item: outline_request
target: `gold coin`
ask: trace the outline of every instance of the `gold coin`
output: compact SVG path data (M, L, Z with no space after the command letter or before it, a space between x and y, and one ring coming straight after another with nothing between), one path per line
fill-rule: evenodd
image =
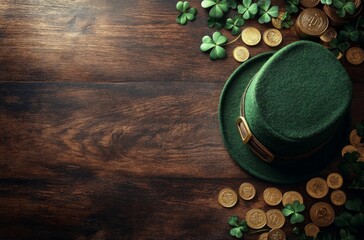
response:
M273 229L274 228L280 228L284 225L285 221L285 217L279 209L271 209L266 212L267 222L267 226Z
M348 49L346 53L346 58L348 62L354 65L360 65L364 60L364 50L362 48L358 47L352 47Z
M333 207L327 203L325 202L317 202L311 207L310 211L310 215L311 221L315 224L320 227L324 227L328 226L333 222L335 217L335 213Z
M333 39L337 37L337 32L334 28L330 26L331 27L328 27L326 31L320 36L320 40L325 43L330 43L332 39Z
M308 223L305 227L304 229L306 236L311 237L317 238L316 237L317 235L320 230L320 228L314 224L312 223Z
M303 7L308 8L314 7L321 1L319 0L300 0L300 3Z
M330 198L332 203L337 206L341 206L345 204L346 200L346 194L341 190L336 190L331 193Z
M306 190L309 195L314 198L322 198L326 196L328 192L328 188L327 183L324 179L319 177L316 177L309 180L306 185Z
M287 203L291 204L296 200L300 202L302 205L303 203L303 198L301 194L299 192L295 191L289 191L285 193L282 198L282 203L284 207Z
M234 190L233 190L229 188L224 188L226 189L221 190L218 196L218 202L224 207L225 207L229 208L234 206L237 202L237 195Z
M281 202L282 198L282 194L280 190L276 188L270 187L268 189L267 187L263 193L263 196L264 200L267 204L271 206L275 206L279 204Z
M286 240L286 235L283 230L279 228L275 228L275 229L270 230L268 234L268 240Z
M246 221L248 226L254 229L259 229L263 228L266 224L267 222L266 215L264 211L260 209L252 209L248 211L245 218Z
M271 21L273 26L278 29L282 29L282 18L285 13L286 12L279 12L279 14L277 18L272 18L272 20Z
M233 51L233 55L236 61L241 62L242 62L246 61L249 57L250 54L249 53L248 49L242 46L240 46L236 47Z
M252 27L246 27L242 32L242 40L246 45L251 46L257 45L260 41L261 39L261 35L260 31L256 28Z
M266 233L261 234L258 239L259 240L268 240L268 232L264 232Z
M319 36L323 34L326 30L328 28L329 22L328 18L325 13L321 10L317 8L305 8L299 15L296 21L296 27L298 27L299 32L301 36L307 35L310 36Z
M246 182L242 184L241 185L239 188L239 194L241 198L245 200L249 200L253 199L256 193L255 187L250 183Z
M357 148L352 145L346 145L342 150L341 155L342 153L342 157L344 157L345 153L349 153L347 152L351 153L355 151L358 152Z
M271 29L267 29L263 34L263 39L266 44L271 47L275 47L279 45L282 41L282 35L280 31L276 29L272 28Z
M340 188L343 184L343 177L338 173L337 173L333 172L335 173L330 173L327 177L327 179L326 179L328 187L333 188L331 189L336 189Z
M350 134L349 139L350 143L354 146L357 147L364 147L364 143L361 143L361 138L358 134L356 129L353 129Z
M343 55L340 51L337 57L335 57L339 60L342 59Z

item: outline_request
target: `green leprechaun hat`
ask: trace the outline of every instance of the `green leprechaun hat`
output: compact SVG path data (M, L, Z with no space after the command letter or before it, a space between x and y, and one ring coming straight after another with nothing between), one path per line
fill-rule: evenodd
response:
M344 135L350 127L349 112L352 93L352 86L350 78L344 68L331 52L319 44L308 41L299 41L289 45L274 53L265 53L255 56L238 67L227 81L221 94L219 109L219 115L220 129L225 146L232 157L241 167L251 174L259 178L270 182L286 184L295 183L305 180L316 174L326 166L330 160L334 159L343 143Z

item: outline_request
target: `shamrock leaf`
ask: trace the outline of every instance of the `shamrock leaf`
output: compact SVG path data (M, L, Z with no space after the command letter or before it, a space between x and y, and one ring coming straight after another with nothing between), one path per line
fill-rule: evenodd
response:
M356 124L356 127L357 133L362 139L363 141L364 137L364 120L360 121L362 122Z
M225 0L204 0L201 2L201 6L204 8L211 8L209 12L209 16L213 18L218 18L218 19L223 17L224 13L228 12L229 8L229 5L227 1Z
M181 13L177 16L176 21L176 22L182 25L184 25L188 22L186 21L193 21L197 12L196 8L189 8L189 3L188 1L182 2L184 1L179 1L176 5L176 9L180 11Z
M238 217L236 216L230 216L228 220L229 225L233 227L230 231L230 235L237 238L242 238L244 235L244 233L248 232L248 228L247 224L245 220L239 221Z
M333 6L337 9L336 13L341 17L345 17L346 13L348 13L351 15L353 15L355 11L356 8L354 3L352 1L346 0L333 0Z
M299 3L299 0L286 0L286 4L285 7L286 11L290 14L293 13L297 13L298 11L298 7L297 7Z
M221 29L224 25L224 23L222 19L213 18L209 17L207 21L208 23L208 27L213 28L211 27L215 27L217 29Z
M228 7L232 9L236 9L237 7L237 2L234 0L227 0L228 6Z
M279 8L278 6L272 6L271 8L271 1L269 0L261 0L258 2L259 10L259 14L261 15L258 20L258 21L260 24L267 23L271 21L271 17L277 17Z
M233 19L229 18L227 20L225 25L225 29L231 29L232 33L234 36L240 33L241 32L240 27L244 25L245 22L243 18L237 15L236 17L235 15Z
M304 217L300 212L304 211L305 207L303 203L302 205L299 201L295 200L292 204L286 204L283 210L282 209L282 214L287 217L290 216L291 216L290 223L292 224L299 223L304 221Z
M358 29L356 29L356 27L351 24L346 24L345 26L344 24L344 29L340 31L340 33L339 34L344 36L346 39L350 39L351 41L355 42L359 41L360 33Z
M343 240L356 240L356 237L353 235L351 233L348 229L340 229L340 239Z
M252 0L244 0L242 1L243 5L238 5L238 12L243 15L243 18L247 20L248 19L253 19L257 13L258 11L258 4L256 3L252 3Z
M290 28L290 26L292 26L294 24L292 18L291 20L291 16L287 13L289 12L285 12L282 17L281 20L281 24L282 28Z
M200 46L200 50L204 52L211 50L210 55L210 59L213 60L221 59L225 57L226 53L225 49L220 45L222 45L227 42L227 38L219 32L218 31L213 34L212 38L209 36L204 36L202 39L202 43Z
M336 238L335 233L325 231L321 231L316 235L318 236L314 239L317 240L336 240Z
M327 5L331 5L332 4L332 0L321 0L320 2L323 4Z

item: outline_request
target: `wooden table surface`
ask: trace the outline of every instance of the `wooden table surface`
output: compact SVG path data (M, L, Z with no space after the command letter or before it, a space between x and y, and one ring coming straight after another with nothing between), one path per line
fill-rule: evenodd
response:
M160 0L149 1L143 0L3 0L0 6L0 239L230 239L227 218L232 215L243 217L250 208L271 209L263 202L262 193L266 187L275 186L283 191L298 190L304 195L307 208L314 202L305 192L304 184L281 186L258 180L245 172L233 161L224 147L219 131L217 111L221 91L228 77L239 65L232 56L233 47L244 44L240 41L227 46L227 59L214 61L199 50L202 37L216 31L207 27L207 11L201 8L200 1L191 0L190 5L198 10L197 19L184 26L176 24L176 1ZM241 199L233 209L222 208L217 201L218 192L227 186L237 190L241 182L252 182L258 190L254 200L246 202ZM354 66L341 59L352 79L354 90L352 105L353 123L364 118L364 92L363 65ZM281 31L284 38L279 48L299 39L292 28ZM249 47L251 56L273 50L262 42L254 47ZM321 173L322 178L337 168L337 160ZM251 20L246 26L257 26L262 32L272 25L260 25ZM292 226L287 222L284 228L288 235L292 235ZM247 235L244 239L256 239L259 235ZM232 36L223 30L231 41Z

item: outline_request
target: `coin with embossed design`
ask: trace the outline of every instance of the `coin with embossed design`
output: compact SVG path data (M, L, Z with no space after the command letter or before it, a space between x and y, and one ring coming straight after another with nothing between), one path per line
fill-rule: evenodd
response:
M350 143L355 147L364 147L364 143L361 143L361 138L358 134L356 129L353 129L350 134L349 139Z
M334 210L332 206L325 202L318 202L313 205L312 206L310 210L310 215L311 221L315 224L320 227L326 227L330 225L334 220L335 216L335 214Z
M327 183L324 179L319 177L316 177L309 180L306 185L306 190L309 195L314 198L322 198L326 196L328 192L328 188Z
M320 36L320 40L324 43L330 43L332 39L336 38L337 36L337 32L333 27L329 26L325 32Z
M246 61L249 57L250 54L247 48L243 46L237 46L233 51L233 55L236 61L241 62L242 62Z
M229 208L234 206L237 202L237 195L234 190L233 190L229 188L224 188L226 189L221 190L218 196L218 202L224 207L225 207Z
M282 29L282 17L284 16L285 12L279 12L279 14L276 18L272 18L272 20L271 21L273 26L278 29Z
M284 207L287 203L291 204L296 200L300 202L302 205L303 203L303 198L301 194L299 192L295 191L289 191L285 193L284 194L282 198L282 203Z
M270 230L268 234L268 240L286 240L286 235L283 230L279 228L275 228L275 229Z
M241 198L245 200L249 200L253 199L256 193L256 189L255 188L251 183L246 182L242 184L241 184L239 188L239 194Z
M266 224L267 222L266 215L264 211L260 209L252 209L248 211L245 218L246 221L248 226L254 229L259 229L263 228Z
M257 45L260 42L261 38L261 34L259 30L257 28L253 27L246 27L242 32L242 40L246 45L251 46Z
M275 206L279 204L281 202L282 198L282 194L280 190L276 188L272 187L269 187L268 189L267 187L263 193L263 198L266 203L271 206Z
M268 240L268 232L264 232L266 233L261 234L258 239L259 240Z
M320 230L320 228L314 224L312 223L308 223L305 227L304 229L306 236L311 237L317 238L316 237L317 235Z
M331 193L330 198L332 203L337 206L341 206L345 204L346 200L346 194L341 190L336 190Z
M354 65L360 65L364 60L364 50L362 48L358 47L352 47L348 49L346 53L346 58L348 62Z
M266 212L267 222L267 226L271 228L280 228L284 225L285 221L285 217L279 209L271 209Z
M282 41L282 35L280 31L274 28L269 28L271 29L267 29L263 34L263 40L267 45L271 47L275 47L279 45Z
M317 37L321 35L325 32L328 27L329 23L328 17L326 15L323 11L317 8L306 8L301 12L296 21L296 28L297 32L301 37L305 37L309 36L313 37Z
M328 175L326 180L327 182L328 187L333 188L331 189L336 189L340 188L343 184L343 178L339 173L333 172Z
M308 8L314 7L321 1L319 0L300 0L300 3L303 7Z

